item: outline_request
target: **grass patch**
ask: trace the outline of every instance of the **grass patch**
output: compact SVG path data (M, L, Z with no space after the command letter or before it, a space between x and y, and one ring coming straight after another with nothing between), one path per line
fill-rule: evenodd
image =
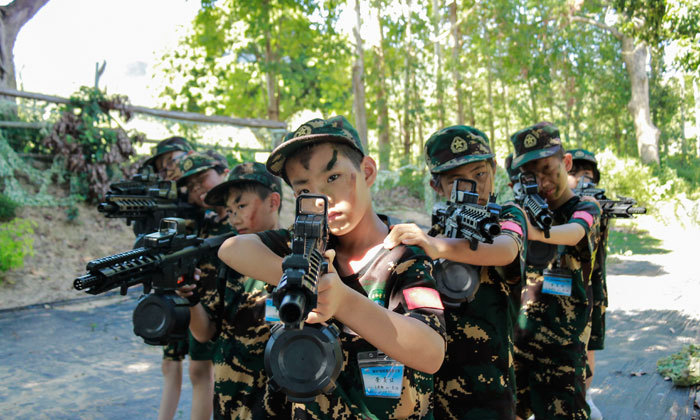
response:
M608 254L613 255L635 255L666 254L672 252L661 247L662 241L649 235L648 231L639 229L619 227L611 227L609 232L608 241Z

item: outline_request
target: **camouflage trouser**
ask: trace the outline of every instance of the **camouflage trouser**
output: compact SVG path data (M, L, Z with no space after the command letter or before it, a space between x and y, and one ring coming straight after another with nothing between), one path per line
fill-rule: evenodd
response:
M163 347L163 359L176 361L180 361L184 360L185 356L189 354L191 360L212 360L215 345L213 342L201 343L194 338L188 329L188 337L169 344Z
M607 304L607 287L604 275L597 273L600 276L597 280L592 282L593 306L591 317L591 335L588 344L588 350L604 350L605 326L605 315Z
M537 420L543 419L550 420L556 419L577 420L585 420L589 418L590 410L585 400L585 373L586 369L585 350L571 352L555 359L542 355L536 355L523 353L516 351L515 363L517 392L517 415L524 420L534 414Z
M463 388L452 381L445 383L439 383L436 377L435 404L434 415L436 419L484 420L515 420L515 403L513 394L508 389L500 393L472 392L474 388L468 387Z

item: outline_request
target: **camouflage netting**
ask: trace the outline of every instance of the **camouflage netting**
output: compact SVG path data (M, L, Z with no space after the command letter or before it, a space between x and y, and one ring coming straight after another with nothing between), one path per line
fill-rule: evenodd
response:
M671 379L676 386L691 386L700 384L700 346L692 345L685 346L681 351L657 361L657 368L660 374Z

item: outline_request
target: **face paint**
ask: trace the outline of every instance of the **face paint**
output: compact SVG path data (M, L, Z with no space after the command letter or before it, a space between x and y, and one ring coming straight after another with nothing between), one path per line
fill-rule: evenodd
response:
M338 151L334 149L333 152L332 158L331 159L328 163L326 167L326 170L329 171L332 169L337 161Z

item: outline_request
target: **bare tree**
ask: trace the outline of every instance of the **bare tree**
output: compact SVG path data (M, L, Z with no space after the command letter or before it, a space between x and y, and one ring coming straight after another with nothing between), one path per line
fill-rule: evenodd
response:
M22 27L36 14L38 10L46 4L49 0L15 0L5 6L0 6L0 87L16 89L16 80L13 51L17 36Z

